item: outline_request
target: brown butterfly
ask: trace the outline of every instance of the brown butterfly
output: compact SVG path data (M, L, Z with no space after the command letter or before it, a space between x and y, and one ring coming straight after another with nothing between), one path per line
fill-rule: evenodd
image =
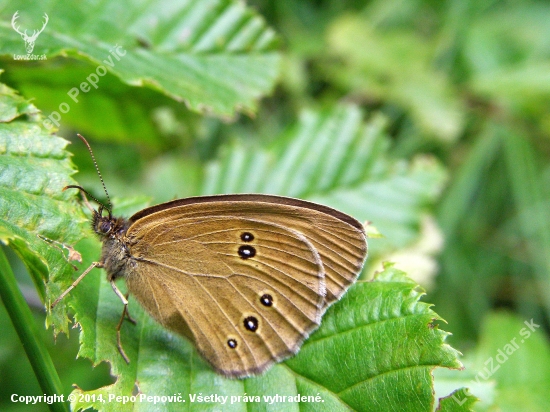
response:
M93 210L92 226L103 243L101 259L89 268L53 303L52 308L94 267L103 267L113 288L124 304L124 311L118 327L118 348L125 360L129 361L120 343L120 328L127 313L127 299L115 285L116 278L124 278L129 291L153 318L165 327L187 337L217 372L228 377L240 378L263 372L272 365L296 353L309 334L319 326L322 316L329 305L339 299L357 278L367 254L367 244L363 226L355 219L332 208L294 198L257 194L236 194L185 198L146 208L127 219L113 217L110 206L100 205L97 211ZM87 193L81 186L66 186Z

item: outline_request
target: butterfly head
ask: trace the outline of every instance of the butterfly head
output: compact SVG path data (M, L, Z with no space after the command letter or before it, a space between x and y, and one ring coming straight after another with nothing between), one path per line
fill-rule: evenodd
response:
M102 207L100 206L98 210L93 212L92 223L92 227L93 231L102 237L105 236L109 236L114 233L114 228L116 223L114 219L110 216L102 216Z
M110 237L116 237L125 234L126 229L125 219L113 218L111 208L106 206L80 186L72 185L68 185L63 190L70 188L75 188L81 191L85 195L93 199L99 206L97 210L93 209L86 200L85 204L89 208L92 213L92 219L91 224L92 228L101 238ZM104 211L109 213L104 217Z
M110 212L108 216L102 216L102 211L103 209L101 205L97 211L93 210L92 225L92 229L102 238L111 237L109 238L114 238L122 236L125 234L127 228L126 221L120 218L113 218Z

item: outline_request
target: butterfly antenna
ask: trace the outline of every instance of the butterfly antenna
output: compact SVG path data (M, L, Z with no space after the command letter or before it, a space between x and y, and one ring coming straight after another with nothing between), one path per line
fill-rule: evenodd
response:
M79 190L83 193L88 196L93 200L100 205L100 207L98 212L101 216L101 210L106 208L109 212L109 217L112 217L110 209L108 208L101 202L82 187L77 185L66 185L62 190L64 191L70 188L74 188ZM93 212L95 212L92 207L88 204L87 203L88 208Z
M108 201L108 207L104 206L104 205L80 187L72 186L68 186L65 188L72 187L78 188L88 195L98 203L108 210L109 214L109 217L111 217L112 204L103 179L99 169L94 155L90 145L82 135L78 134L77 135L84 143L87 147L93 161L96 170L99 177Z

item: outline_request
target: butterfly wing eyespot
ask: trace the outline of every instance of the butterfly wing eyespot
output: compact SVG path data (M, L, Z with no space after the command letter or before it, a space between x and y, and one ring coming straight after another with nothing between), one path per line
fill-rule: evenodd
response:
M274 300L273 295L275 294L266 292L267 293L262 293L259 299L261 304L266 307L272 307L274 304Z
M241 236L240 237L243 242L251 242L254 240L254 236L252 233L248 232L242 232Z
M254 333L258 332L258 330L260 326L260 321L258 317L253 314L249 314L251 315L245 315L245 316L242 323L245 329L250 332Z
M129 252L140 257L133 275L127 277L128 288L156 320L165 326L191 338L199 350L218 372L230 377L242 377L261 372L274 363L296 353L304 340L319 325L322 315L331 302L337 299L357 277L366 253L365 234L355 226L322 212L282 204L216 201L200 202L171 207L133 218L127 235L133 240Z
M247 245L243 245L238 248L238 254L241 259L246 259L253 258L256 254L256 250L253 246Z

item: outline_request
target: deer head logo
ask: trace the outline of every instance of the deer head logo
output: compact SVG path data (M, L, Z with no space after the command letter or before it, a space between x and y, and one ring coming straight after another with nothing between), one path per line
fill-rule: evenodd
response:
M18 15L18 11L16 11L12 18L11 24L13 28L16 32L20 34L25 43L25 47L28 54L32 53L35 45L35 42L39 35L44 29L48 23L49 19L48 15L44 12L44 18L45 20L41 29L39 30L33 30L33 35L27 35L27 29L23 32L19 31L19 26L16 26L16 21L19 17Z

